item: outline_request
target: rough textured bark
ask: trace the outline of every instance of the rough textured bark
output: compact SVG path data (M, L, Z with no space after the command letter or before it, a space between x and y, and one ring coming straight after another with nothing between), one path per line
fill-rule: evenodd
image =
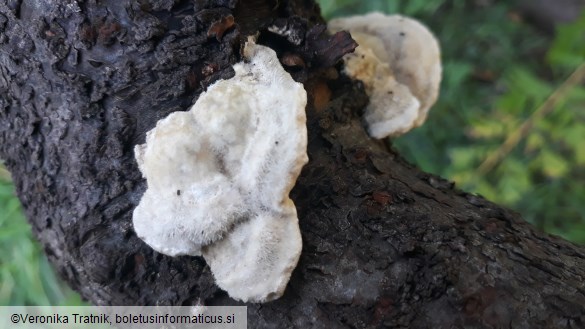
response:
M17 190L33 229L53 264L69 284L94 304L145 305L238 304L216 287L208 267L200 257L172 258L156 253L134 235L130 217L146 186L133 159L133 146L144 141L145 132L171 111L186 110L206 86L218 79L232 76L231 64L240 60L239 49L243 36L263 28L278 18L307 25L303 43L298 47L263 32L260 39L276 47L296 78L305 82L311 101L307 109L310 159L291 195L298 209L304 245L302 255L284 296L275 302L248 306L249 328L562 328L585 327L585 248L535 231L516 214L476 196L459 191L445 180L419 171L383 144L367 138L358 116L368 101L361 86L326 68L334 59L326 56L352 47L343 36L318 42L319 10L311 0L194 0L93 1L5 0L0 3L0 154L13 174ZM229 27L231 14L236 26Z

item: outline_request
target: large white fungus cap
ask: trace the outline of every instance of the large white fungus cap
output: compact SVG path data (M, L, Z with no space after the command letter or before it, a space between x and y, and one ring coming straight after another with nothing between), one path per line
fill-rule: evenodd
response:
M363 16L354 16L331 20L328 26L330 31L348 30L359 45L354 53L344 56L346 74L363 82L370 97L370 103L366 111L364 118L371 136L377 138L400 135L422 124L426 119L429 109L435 102L438 96L442 70L439 45L435 37L426 27L416 20L398 15L385 15L381 13L371 13Z
M273 50L249 41L243 50L246 61L234 65L235 74L233 78L216 82L203 93L188 112L175 112L158 122L155 128L147 133L145 144L136 146L135 155L140 169L147 181L148 188L133 214L134 227L138 236L157 251L171 256L186 255L203 255L213 272L217 285L228 292L231 297L250 302L263 302L275 299L282 295L301 253L302 243L295 206L289 196L303 165L308 161L305 107L307 96L302 84L296 83L283 68Z

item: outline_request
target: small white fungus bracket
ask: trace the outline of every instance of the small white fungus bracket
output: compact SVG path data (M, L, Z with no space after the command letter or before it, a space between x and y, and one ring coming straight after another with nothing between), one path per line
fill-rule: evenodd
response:
M216 82L203 93L189 111L173 113L158 122L155 128L147 133L145 144L136 146L135 155L140 169L148 184L148 188L133 213L134 228L138 236L157 251L171 256L186 255L202 255L209 265L218 285L234 298L249 302L266 302L281 296L298 261L302 245L296 209L289 195L303 166L307 163L306 94L302 84L295 82L281 65L274 51L249 40L243 50L246 61L234 65L235 77Z
M353 53L344 56L346 75L362 81L370 98L370 103L367 108L364 117L370 135L375 138L401 135L425 122L429 110L438 97L442 71L439 45L435 37L426 27L416 20L398 15L386 15L379 13L372 13L362 16L351 16L330 21L328 27L331 32L348 30L353 38L359 45Z

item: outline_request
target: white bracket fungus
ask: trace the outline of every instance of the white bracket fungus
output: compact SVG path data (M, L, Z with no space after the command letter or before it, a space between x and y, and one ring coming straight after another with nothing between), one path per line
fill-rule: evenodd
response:
M135 155L140 169L149 186L133 214L134 227L138 236L157 251L171 256L186 255L202 255L209 265L219 287L227 291L231 297L250 302L266 302L281 296L299 259L302 243L295 206L288 195L307 160L307 138L305 110L307 97L302 85L294 81L281 65L274 51L249 40L244 49L245 61L234 65L235 74L233 78L216 82L203 93L188 112L175 112L158 122L155 128L147 133L145 144L136 146Z
M415 127L419 126L425 121L428 111L438 97L442 69L441 65L439 44L433 35L424 25L413 19L398 15L389 16L379 13L372 13L362 16L354 16L332 20L328 26L330 31L348 30L359 45L354 53L344 56L346 75L362 81L371 100L364 117L370 136L377 138L381 138L403 134Z

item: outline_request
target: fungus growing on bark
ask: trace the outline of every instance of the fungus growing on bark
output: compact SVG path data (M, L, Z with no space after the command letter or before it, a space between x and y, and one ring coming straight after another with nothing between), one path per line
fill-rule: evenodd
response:
M295 206L288 196L303 166L307 161L307 138L305 109L307 96L302 84L296 83L280 64L275 51L249 40L244 49L245 61L234 65L235 77L216 82L203 93L189 111L173 113L158 122L155 128L147 133L145 144L136 146L135 155L140 169L149 186L133 214L134 227L138 236L157 251L171 256L186 255L202 255L208 263L219 287L227 291L231 297L250 302L265 302L281 296L300 255L302 243Z
M381 138L403 134L415 127L420 126L425 120L429 110L438 97L442 69L441 65L439 44L433 35L424 25L413 19L398 15L387 16L378 12L365 15L348 17L332 20L328 26L331 31L349 30L353 39L357 41L359 45L354 53L345 55L345 73L351 77L362 81L370 98L370 103L364 116L370 135L376 138Z

